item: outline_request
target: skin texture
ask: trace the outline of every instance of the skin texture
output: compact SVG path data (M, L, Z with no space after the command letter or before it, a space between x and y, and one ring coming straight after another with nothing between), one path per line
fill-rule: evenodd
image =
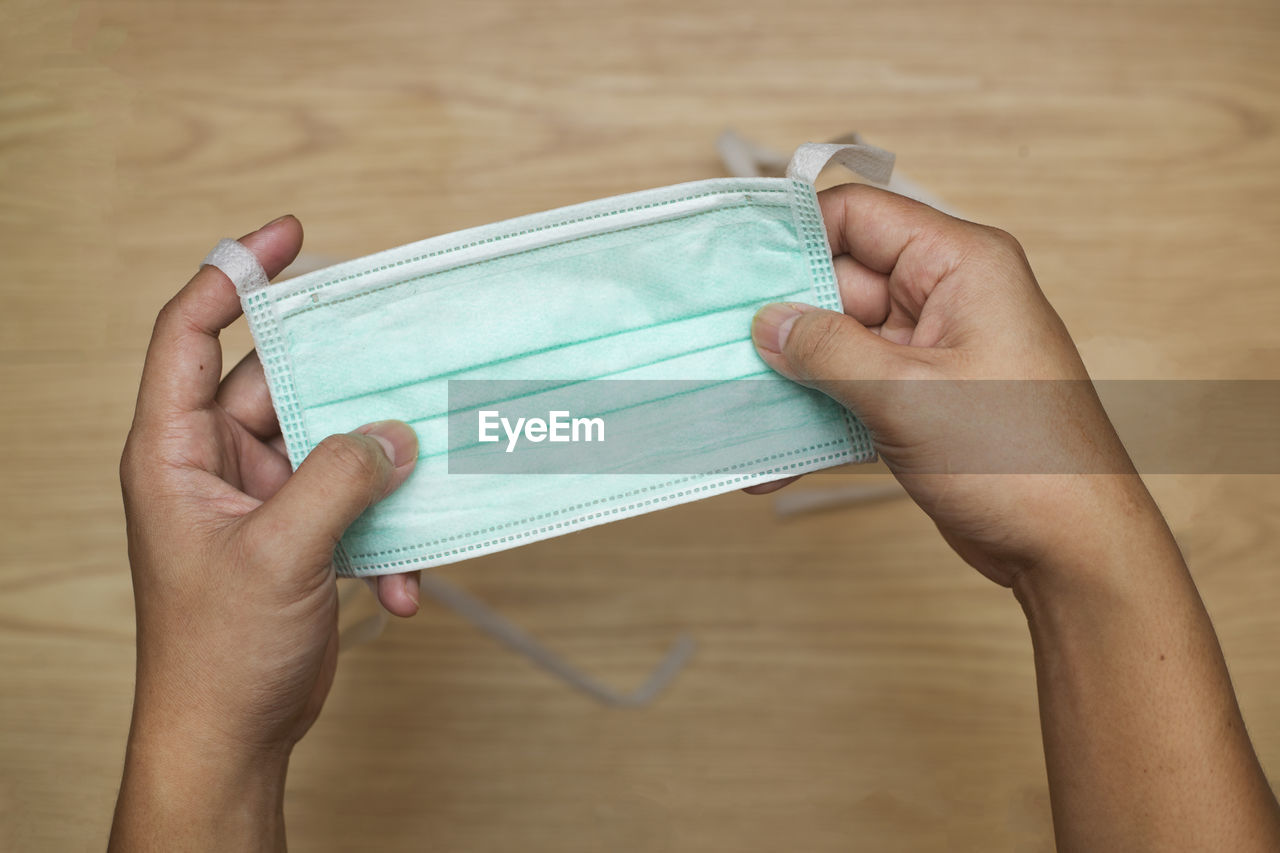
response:
M1020 247L1011 237L874 188L849 185L820 193L845 313L789 304L762 307L751 328L759 354L775 371L838 399L868 426L881 456L959 554L985 576L1011 589L1027 615L1035 654L1055 831L1062 851L1280 850L1280 811L1251 749L1211 624L1167 527L1106 418L1068 333L1042 294ZM348 523L410 476L417 442L406 424L386 422L325 440L291 476L259 364L251 354L221 382L217 332L240 314L233 287L220 272L205 266L161 312L147 357L134 425L121 463L138 618L138 681L132 725L111 850L283 850L282 795L289 754L319 713L335 672L337 608L330 552ZM287 216L242 239L272 276L290 261L301 245L301 226ZM392 613L409 616L418 608L416 575L379 578L379 598ZM749 489L760 494L785 486L789 480Z

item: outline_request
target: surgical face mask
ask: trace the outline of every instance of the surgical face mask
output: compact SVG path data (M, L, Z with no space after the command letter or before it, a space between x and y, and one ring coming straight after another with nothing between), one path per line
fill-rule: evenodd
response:
M236 281L294 467L326 436L386 418L406 421L418 431L421 458L407 482L354 523L335 551L335 566L342 575L377 575L445 564L771 480L875 456L866 429L834 402L771 372L750 343L750 318L766 302L797 301L839 311L841 304L812 180L832 157L875 181L887 180L893 156L868 145L801 145L783 178L736 178L699 181L590 202L413 243L268 286L251 255L233 241L224 241L209 259ZM580 418L608 456L611 421L637 401L611 405L611 391L633 381L678 383L678 393L647 393L644 424L672 424L677 438L645 444L629 467L524 472L499 468L480 473L449 473L457 451L457 387L470 390L479 448L490 435L495 454L542 442L558 427L567 436ZM530 415L530 389L598 389L575 396L595 410L571 412L551 402L542 419ZM752 382L747 405L724 406L724 383Z
M552 211L411 244L272 285L248 249L224 239L204 262L221 268L238 288L294 468L324 436L390 417L410 422L420 437L420 457L414 473L394 494L366 512L348 531L333 555L339 574L369 576L445 564L781 477L875 457L866 429L831 400L773 374L756 354L748 333L753 312L770 301L798 301L838 310L841 305L813 182L832 158L877 183L889 180L893 155L854 140L851 144L804 145L795 151L783 178L739 177L672 186ZM646 681L633 691L618 691L583 673L458 587L427 571L421 589L495 638L594 698L612 705L644 705L666 685L692 653L693 642L682 635ZM575 421L601 422L593 452L514 458L516 449L551 447L559 406L572 437ZM755 147L727 163L756 159ZM488 419L494 442L480 434Z

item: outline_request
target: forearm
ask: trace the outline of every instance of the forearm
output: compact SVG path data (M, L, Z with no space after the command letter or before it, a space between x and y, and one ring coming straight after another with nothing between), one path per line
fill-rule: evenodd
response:
M232 748L201 731L182 726L162 727L143 722L135 713L109 847L111 853L139 851L281 851L286 850L282 802L288 754Z
M1062 851L1227 850L1246 852L1280 850L1280 812L1248 739L1213 628L1172 536L1152 505L1150 511L1122 516L1056 563L1022 572L1013 588L1027 615L1034 645L1045 749L1056 833Z

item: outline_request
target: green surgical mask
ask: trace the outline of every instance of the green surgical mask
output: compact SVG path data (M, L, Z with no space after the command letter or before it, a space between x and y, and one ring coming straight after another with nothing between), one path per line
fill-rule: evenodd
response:
M770 371L749 339L751 318L766 303L791 300L840 311L841 303L813 182L829 160L836 160L873 181L885 182L892 168L892 154L861 144L808 144L797 149L784 177L704 180L604 199L433 238L330 267L269 287L251 254L234 241L223 241L208 260L235 280L258 350L291 462L296 467L324 437L383 419L405 420L418 432L421 458L406 483L352 524L334 554L339 574L369 576L441 565L780 478L875 457L866 429L835 403ZM609 391L573 397L599 409L570 414L604 419L603 449L613 436L651 434L659 439L619 450L630 464L521 473L521 467L457 474L458 432L458 385L471 391L467 411L527 410L530 394L560 389L599 389L599 379L621 388L629 380L678 383L678 389L612 405ZM748 404L725 405L724 383L751 382ZM640 408L644 415L610 431L611 420ZM471 445L503 454L508 441L502 442ZM664 444L664 423L676 428Z
M234 273L292 464L296 467L324 437L383 419L405 420L419 433L420 462L407 482L352 525L334 554L338 573L373 576L444 564L767 481L874 456L867 431L833 401L774 374L756 354L750 338L750 318L766 302L795 301L840 311L841 302L812 180L832 157L877 182L887 179L893 157L868 145L801 145L784 178L715 179L672 186L582 204L421 241L267 286L264 276ZM668 421L685 436L664 460L661 446L646 446L652 467L638 461L620 473L450 473L450 383L493 380L495 390L516 396L511 379L557 387L599 379L681 383L668 419L660 401L649 403L645 416L655 425ZM751 411L725 411L723 382L749 380L760 393ZM507 447L508 435L491 415L490 430ZM709 437L689 454L690 433ZM605 416L602 448L609 448L609 416ZM476 408L501 412L504 399ZM570 413L590 419L597 411Z

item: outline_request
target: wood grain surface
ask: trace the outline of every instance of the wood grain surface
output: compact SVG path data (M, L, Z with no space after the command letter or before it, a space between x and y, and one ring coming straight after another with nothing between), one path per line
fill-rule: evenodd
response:
M0 5L0 697L0 850L101 849L118 781L133 685L133 613L116 467L154 314L218 237L239 235L286 211L302 218L310 257L343 259L447 231L601 196L723 174L711 143L726 125L782 149L856 129L899 155L899 168L970 216L1016 233L1096 376L1113 378L1280 378L1280 6L1272 0L1177 2L761 2L757 0L230 2L7 0ZM434 607L346 654L325 714L295 755L285 803L295 850L622 851L1046 851L1053 847L1028 637L1013 597L960 564L915 507L900 500L779 520L769 499L732 494L472 561L444 571L589 670L622 685L639 680L678 631L698 638L697 657L657 705L642 711L604 710ZM1223 641L1247 721L1267 769L1280 778L1280 483L1276 476L1165 476L1149 478L1184 547ZM885 476L845 471L794 488L824 489ZM223 336L231 363L251 344L241 322Z

